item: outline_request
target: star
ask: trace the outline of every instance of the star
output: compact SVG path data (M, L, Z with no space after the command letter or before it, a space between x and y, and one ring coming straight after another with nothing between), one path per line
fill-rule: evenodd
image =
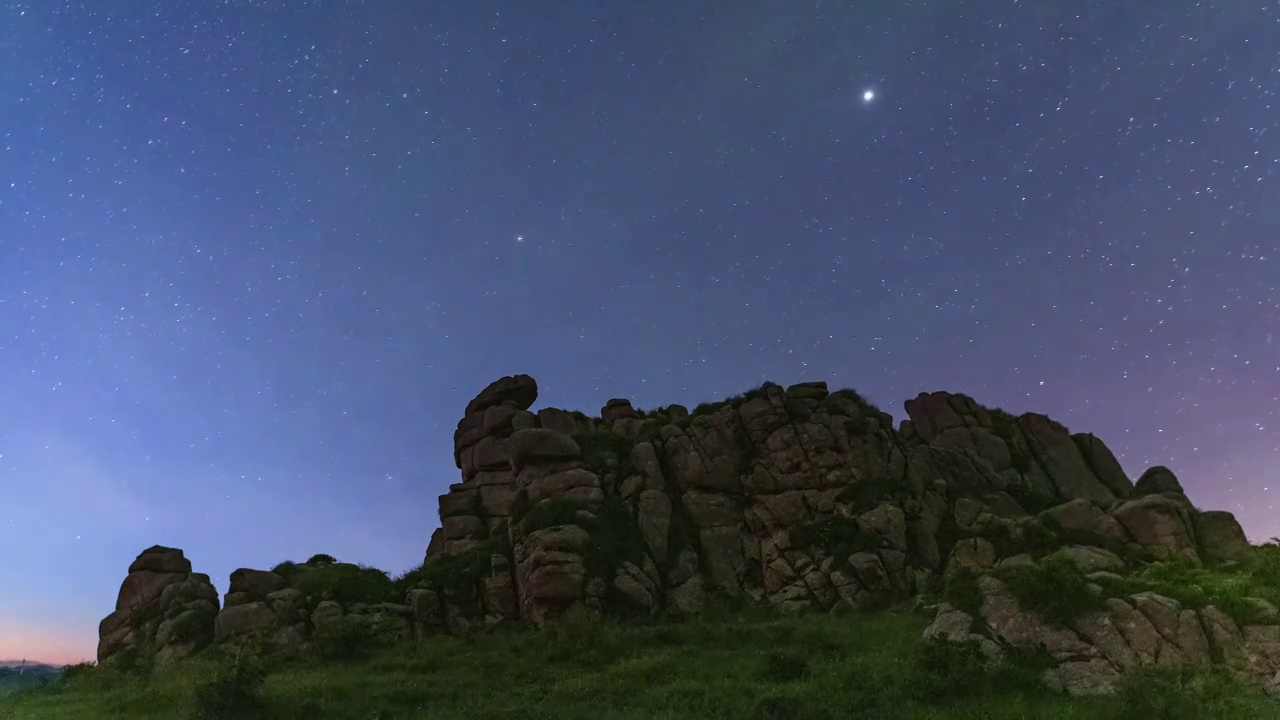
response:
M869 89L863 92L862 98L864 102L868 103L872 101L875 97L875 92Z
M517 242L523 242L525 238L524 234L519 234L515 236L516 243Z

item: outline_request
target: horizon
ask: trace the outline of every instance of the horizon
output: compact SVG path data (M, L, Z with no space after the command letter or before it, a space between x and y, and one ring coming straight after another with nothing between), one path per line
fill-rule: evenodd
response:
M0 489L0 547L15 549L0 564L0 655L73 662L95 657L98 622L112 610L130 561L150 545L177 547L225 594L229 572L324 553L398 574L420 564L438 517L436 499L458 480L451 436L467 402L497 377L524 372L539 381L538 406L597 411L614 396L643 407L717 400L769 379L855 388L899 419L903 401L931 388L963 392L986 406L1041 413L1105 440L1132 479L1157 463L1173 469L1199 507L1233 511L1255 544L1280 534L1280 245L1280 137L1273 79L1280 41L1252 12L1176 2L1145 9L1106 4L1082 15L1047 7L930 5L782 7L760 0L732 6L664 0L541 8L505 0L437 6L167 3L153 8L109 0L87 7L35 3L5 6L0 96L8 123L0 152Z
M14 656L23 654L6 648L43 648L54 647L59 649L42 654L40 650L35 650L26 656L30 664L44 664L56 666L63 666L83 662L96 662L95 656L97 639L95 622L95 633L90 637L85 637L83 633L61 636L56 635L28 637L25 642L21 640L13 641L14 637L22 638L21 633L15 633L7 629L0 613L0 656ZM1280 533L1280 523L1272 523L1270 531L1264 530L1259 534L1258 519L1256 514L1250 516L1246 511L1238 516L1251 543L1257 545L1275 539L1275 535ZM174 545L163 542L154 542L138 548L137 553L122 561L118 573L120 583L124 579L128 565L136 555L152 545L182 548L188 559L192 561L193 572L208 572L195 560L187 549L179 545ZM420 564L431 532L429 530L421 544L422 551L412 564L399 570L389 570L385 567L372 565L388 572L393 577ZM221 604L230 573L236 568L231 568L221 575L210 574L210 578L215 588L219 589ZM1136 481L1146 468L1163 463L1154 462L1139 468L1130 468L1123 457L1118 457L1131 481ZM738 393L728 392L723 395L684 403L679 403L691 408L699 402L713 402ZM540 387L540 394L532 409L543 407L559 407L571 411L579 408L560 406L543 402L543 395ZM895 430L905 417L905 413L901 411L895 412L882 406L882 410L893 416ZM313 552L301 553L287 559L300 562L322 550ZM254 569L268 570L275 565L278 561L258 566L250 565L238 565L235 567L250 567ZM368 564L358 559L339 556L339 561ZM643 407L658 407L674 404L669 402L657 402ZM1041 412L1032 408L1018 409L1015 414L1026 412ZM108 614L114 601L106 605L103 617ZM589 416L598 416L599 409L589 412L584 410ZM1063 419L1048 413L1043 413L1062 423ZM983 401L982 397L974 397L979 403L992 407ZM820 378L810 378L794 382L815 381ZM1083 432L1093 432L1087 428L1075 428ZM829 382L831 389L836 390L838 386ZM1177 475L1179 468L1169 467ZM1213 507L1206 507L1203 509L1224 509ZM1197 501L1192 490L1192 501ZM431 530L439 526L438 520ZM1099 436L1105 443L1108 438ZM766 382L778 382L775 378ZM873 397L862 392L869 399ZM784 386L791 383L778 383ZM605 405L602 400L600 406ZM464 401L460 407L465 406Z

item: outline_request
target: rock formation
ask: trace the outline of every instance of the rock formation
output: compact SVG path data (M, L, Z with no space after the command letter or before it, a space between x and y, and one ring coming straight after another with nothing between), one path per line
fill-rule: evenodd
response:
M645 413L624 399L609 399L597 417L553 408L530 411L539 394L533 377L518 375L493 382L468 403L454 435L454 458L462 478L439 498L440 526L430 538L419 584L401 605L337 592L364 569L338 563L312 567L284 564L275 572L236 570L221 613L206 577L192 574L180 551L154 548L141 555L126 580L116 612L103 621L101 658L150 641L173 657L207 644L256 638L282 648L300 648L347 623L387 641L476 625L518 621L539 625L564 617L606 615L627 618L693 615L721 601L766 603L786 612L880 607L915 597L939 602L929 641L977 643L990 657L1033 650L1047 655L1046 678L1073 693L1106 691L1119 673L1144 663L1223 661L1240 675L1280 686L1280 612L1260 598L1240 598L1228 609L1205 598L1175 598L1135 585L1130 575L1143 567L1224 568L1247 562L1254 552L1231 513L1195 509L1172 470L1153 466L1134 484L1104 442L1032 412L1016 417L957 393L923 393L905 403L907 418L899 425L852 390L829 391L825 383L765 384L738 397L689 410L677 404ZM1059 617L1030 604L1025 588L1036 581L1077 593L1079 612ZM164 624L182 617L181 633Z
M207 575L192 572L191 564L181 550L155 546L142 552L131 565L118 594L115 610L100 622L97 657L100 664L140 662L152 657L161 663L188 656L209 645L213 640L213 621L218 612L218 594Z
M782 387L769 382L736 398L688 411L679 405L641 413L624 399L609 400L596 418L553 408L529 411L537 397L536 381L524 374L495 381L470 402L455 434L455 459L463 477L440 500L441 527L428 547L424 585L409 597L418 631L521 619L536 624L573 613L641 617L691 614L722 597L769 603L785 611L871 608L919 595L935 595L958 573L977 578L982 603L969 613L943 603L930 637L978 639L995 653L1021 644L1048 645L1055 664L1049 676L1074 693L1108 688L1116 673L1153 658L1183 657L1209 660L1221 643L1233 644L1254 676L1280 672L1269 625L1239 627L1215 608L1174 608L1170 597L1112 597L1079 628L1055 627L1022 610L999 574L1001 568L1069 563L1083 573L1107 574L1161 560L1195 566L1239 562L1251 549L1230 513L1197 511L1170 470L1155 466L1133 484L1103 441L1031 412L1017 417L954 393L926 393L904 403L908 418L895 430L891 418L848 389L830 393L823 382Z
M326 562L302 565L283 563L274 572L242 568L233 571L223 607L219 610L217 592L206 575L191 572L191 565L180 550L156 546L147 550L133 563L121 589L116 611L100 623L99 662L140 663L152 658L162 661L188 656L211 644L249 644L282 658L306 652L317 640L355 634L371 644L390 644L410 638L414 628L411 607L386 601L393 589L389 579L379 571L346 563Z

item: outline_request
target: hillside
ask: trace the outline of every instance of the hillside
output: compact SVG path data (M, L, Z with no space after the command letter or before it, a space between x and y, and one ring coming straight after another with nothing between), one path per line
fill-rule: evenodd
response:
M1045 689L1032 666L985 667L966 654L927 653L917 639L930 618L917 612L888 610L856 615L767 616L760 613L705 617L699 621L645 626L589 623L486 632L387 649L365 659L306 659L272 669L258 689L252 673L233 674L231 657L220 650L156 672L147 678L85 674L53 692L23 694L12 704L0 704L0 718L19 720L87 720L199 718L229 720L674 720L709 718L728 720L899 720L1022 720L1033 717L1049 720L1266 720L1280 717L1280 707L1257 692L1239 688L1226 675L1181 673L1173 669L1137 673L1112 696L1073 698Z
M981 705L984 717L1024 717L1030 706L1062 718L1111 713L1165 698L1226 717L1267 717L1280 705L1264 698L1280 693L1280 546L1251 547L1231 513L1195 508L1173 470L1157 465L1132 482L1103 441L1032 412L1017 417L954 393L926 393L906 402L900 426L852 390L829 391L824 383L763 386L718 403L640 411L623 399L609 401L597 416L547 407L532 413L538 385L527 375L493 382L468 404L453 438L461 480L439 499L440 526L430 537L423 566L399 579L323 555L266 570L236 569L223 598L178 548L150 547L130 565L114 610L100 625L99 668L29 706L53 714L58 702L115 708L121 718L190 705L202 697L252 695L283 718L322 701L323 718L384 708L390 717L584 717L607 706L615 717L831 717L913 707L917 717L962 717ZM249 693L252 667L273 668L259 694ZM532 647L543 642L560 649L557 660ZM335 666L337 659L371 656L362 664ZM207 717L244 717L244 709Z
M62 672L62 668L40 664L29 665L20 661L2 661L0 665L0 694L15 690L34 687L50 683L58 679Z

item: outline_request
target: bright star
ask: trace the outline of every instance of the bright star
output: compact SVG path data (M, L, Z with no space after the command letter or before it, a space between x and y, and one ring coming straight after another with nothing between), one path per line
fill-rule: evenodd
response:
M868 102L872 101L875 97L874 91L870 90L866 90L863 94L863 98L864 102Z
M524 235L520 234L522 235L516 235L515 240L518 242L523 242L524 238Z

